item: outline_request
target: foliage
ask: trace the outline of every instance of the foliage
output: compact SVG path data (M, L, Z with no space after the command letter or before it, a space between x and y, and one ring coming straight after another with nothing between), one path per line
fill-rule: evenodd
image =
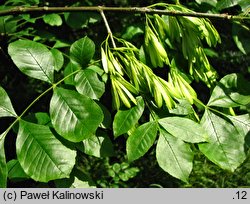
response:
M240 73L229 73L220 77L215 66L210 63L211 58L218 56L215 49L224 40L210 20L204 18L181 16L171 16L155 14L140 14L141 23L125 24L124 31L114 36L115 32L100 37L91 32L103 28L100 15L92 12L76 13L61 13L57 14L22 14L18 16L0 16L0 32L6 41L0 41L0 47L8 61L7 67L14 67L14 73L21 71L20 77L32 84L39 84L39 88L34 99L23 109L19 109L18 103L11 99L13 95L8 87L0 86L0 121L6 121L0 136L0 187L8 187L8 181L21 181L31 179L37 182L51 183L56 187L133 187L127 183L141 176L144 169L140 165L149 156L156 169L157 163L165 173L166 179L169 175L183 182L181 186L193 186L193 172L197 172L197 165L202 165L197 156L201 154L224 171L236 172L249 161L249 135L250 125L249 110L250 98L249 81ZM249 52L249 31L248 22L232 22L232 37L239 50L246 56ZM210 5L200 9L219 12L238 5L243 15L248 15L248 9L244 1L206 1L196 0L194 4L186 4L191 8L199 5ZM177 2L177 4L160 3L149 6L151 8L190 13L194 11ZM8 0L0 9L5 10L16 6L44 5L43 1ZM10 158L5 147L16 134L14 157ZM70 37L52 30L56 27L71 33ZM205 101L201 100L205 94L196 86L205 87L208 93ZM38 28L37 24L49 26L52 31ZM72 5L77 6L83 2L73 1ZM23 96L15 93L17 101ZM115 22L109 25L116 30ZM202 175L208 173L205 171L196 173ZM5 73L8 80L10 73ZM124 0L124 5L129 3ZM28 84L26 88L31 89Z

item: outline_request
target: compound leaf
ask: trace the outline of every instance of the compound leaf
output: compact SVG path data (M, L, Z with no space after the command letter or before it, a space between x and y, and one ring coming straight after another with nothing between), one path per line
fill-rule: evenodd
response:
M48 82L52 84L54 80L54 59L51 52L47 48L46 46L40 43L28 40L17 40L16 42L10 43L8 48L8 52L16 66L20 69L20 71L29 76L34 78Z
M43 182L47 182L54 179L65 178L69 177L70 173L74 167L75 163L76 152L68 148L61 143L54 135L51 131L49 127L28 122L21 120L19 125L19 129L17 137L16 145L17 157L20 164L25 173L33 179L37 181Z
M52 124L55 129L61 136L70 141L75 142L79 142L93 135L96 130L102 121L103 119L103 114L101 109L93 100L86 96L80 94L75 91L65 89L61 88L56 88L52 97L50 104L50 112Z
M193 153L191 149L189 144L186 143L180 139L171 135L164 130L165 129L160 129L160 134L156 149L156 155L157 161L160 167L174 177L175 177L182 180L182 181L187 182L193 166L192 162L193 160Z
M233 172L238 166L242 164L246 157L244 151L244 137L241 136L236 128L229 122L210 111L206 110L202 118L201 123L207 132L209 137L208 139L208 143L199 144L199 147L202 153L210 160L222 168Z
M157 134L158 124L154 121L150 122L148 122L140 126L135 130L132 133L127 140L126 147L127 152L128 160L131 161L135 160L139 158L145 154L153 144L156 138Z

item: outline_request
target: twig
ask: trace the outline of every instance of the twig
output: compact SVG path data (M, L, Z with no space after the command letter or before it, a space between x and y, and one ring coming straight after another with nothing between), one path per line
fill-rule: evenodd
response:
M94 6L72 7L48 7L44 6L46 7L15 7L11 9L0 11L0 16L14 15L23 14L28 14L41 12L44 13L51 13L70 12L91 11L101 12L99 11L101 10L107 12L107 11L112 12L122 12L137 13L162 14L172 16L187 16L194 17L215 18L219 19L236 20L250 20L250 16L244 16L225 14L215 14L209 13L191 12L193 13L188 12L184 12L165 10L154 9L146 7L116 7Z
M113 36L112 32L109 26L108 22L102 9L101 8L100 6L100 10L99 10L102 17L108 33L110 37L113 47L116 48L116 46Z

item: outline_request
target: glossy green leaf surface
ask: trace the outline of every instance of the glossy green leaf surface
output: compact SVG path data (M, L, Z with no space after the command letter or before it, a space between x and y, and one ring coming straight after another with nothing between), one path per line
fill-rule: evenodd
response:
M249 114L243 114L245 115L231 116L227 115L229 116L227 116L231 121L234 125L240 134L244 137L250 133L250 118Z
M142 97L138 97L137 100L137 105L133 107L128 110L118 110L114 118L113 125L113 129L115 137L117 137L125 133L126 133L137 123L141 116L144 110L144 105L145 107L144 101Z
M80 67L78 65L74 64L71 62L69 62L64 70L64 77L68 76L68 75L72 74L72 75L68 77L64 80L65 84L70 85L75 85L75 79L74 81L75 75L73 74L72 73L80 69Z
M81 71L75 76L75 85L78 92L89 97L93 99L99 99L105 91L105 85L98 77L97 73L94 71L90 69L86 69Z
M5 137L5 133L4 133L0 135L0 188L6 188L7 182L7 176L8 172L7 167L5 154L4 143L5 138L3 137Z
M211 106L226 107L224 108L243 106L241 105L246 105L250 104L250 82L245 79L244 79L242 75L233 73L234 74L225 75L227 76L223 77L214 89L209 100L208 105Z
M135 130L133 132L129 137L127 140L126 144L126 148L127 152L128 160L131 161L135 160L143 156L149 149L153 144L156 138L157 134L158 124L154 121L152 122L148 122L140 126Z
M172 135L187 142L193 143L197 143L206 141L207 135L206 131L204 129L201 125L197 123L192 120L186 118L178 117L167 117L159 120L158 120L160 125L168 132Z
M80 39L76 41L71 45L70 50L70 57L72 62L82 67L83 69L89 63L93 56L95 52L95 45L93 41L86 36L86 37Z
M166 132L165 130L161 129L159 139L157 143L156 150L156 155L157 161L160 167L171 175L185 182L187 182L193 166L192 162L193 160L193 153L190 147L190 145L184 142L180 139L173 136Z
M202 118L201 123L207 132L209 137L208 139L208 143L199 144L199 148L202 153L210 160L222 168L233 172L238 166L242 164L246 157L244 151L244 137L241 136L237 130L232 124L208 110L206 110Z
M90 156L101 157L106 157L114 155L114 149L111 141L107 134L103 133L102 134L97 136L95 135L92 136L84 140L83 141L84 149L84 153L90 155Z
M60 15L56 14L47 14L43 16L43 18L44 22L50 25L51 26L58 26L62 25L62 17L61 19Z
M19 162L20 161L13 159L15 160L11 160L7 163L8 171L8 178L10 179L14 179L29 178L23 170Z
M18 134L16 143L17 155L18 160L22 168L26 174L36 181L45 182L56 179L69 177L71 171L75 163L76 152L68 148L61 143L54 135L51 131L49 127L28 122L24 121L20 121Z
M93 100L86 96L80 94L75 91L65 89L61 88L55 88L50 104L50 111L51 119L53 126L58 133L63 137L68 140L74 142L79 142L91 136L96 130L102 121L103 119L103 114L101 109Z
M64 58L62 52L58 51L60 50L55 49L51 49L51 52L54 58L54 69L57 71L59 71L62 67L64 63Z
M54 80L54 59L51 52L50 51L46 46L40 43L28 40L19 40L9 44L8 51L8 52L16 66L20 69L20 71L29 76L34 78L48 82L52 84Z
M14 108L13 107L10 99L8 95L4 89L0 86L0 118L3 117L15 117L18 115L15 112Z

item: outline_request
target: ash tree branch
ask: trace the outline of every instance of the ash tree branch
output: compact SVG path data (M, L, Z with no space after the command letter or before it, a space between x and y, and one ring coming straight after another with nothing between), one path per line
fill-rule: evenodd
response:
M188 16L193 17L214 18L218 19L235 20L250 20L250 16L228 15L230 14L215 14L209 13L191 12L193 13L187 12L172 11L166 10L154 9L146 7L113 7L97 6L93 6L71 7L48 7L44 6L46 7L16 7L6 10L0 11L0 16L15 15L23 14L40 13L38 12L47 13L51 13L72 12L89 11L93 11L100 12L101 10L107 12L122 12L133 13L154 14L162 14L172 16Z

